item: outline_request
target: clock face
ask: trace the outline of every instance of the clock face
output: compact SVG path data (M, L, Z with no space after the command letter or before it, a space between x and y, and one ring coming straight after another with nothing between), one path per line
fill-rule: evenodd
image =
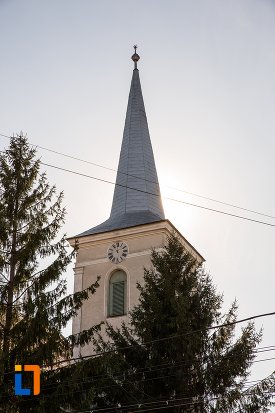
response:
M121 263L123 259L125 259L129 251L128 246L124 243L119 241L117 242L116 242L110 246L107 253L108 255L109 260L113 263Z

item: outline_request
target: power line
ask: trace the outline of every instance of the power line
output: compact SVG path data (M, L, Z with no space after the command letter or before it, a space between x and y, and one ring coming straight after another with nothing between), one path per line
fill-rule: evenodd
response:
M256 350L255 351L255 352L260 353L271 351L275 351L275 347L274 347L267 349L263 349L259 348Z
M275 345L270 345L268 346L264 346L258 347L258 350L270 349L274 349L275 347Z
M174 363L171 362L167 363L163 363L155 365L151 365L147 367L143 367L138 369L133 372L137 374L145 372L153 372L168 368L171 367L184 366L188 364L178 361L180 362ZM51 364L51 366L68 362L69 361L74 361L86 359L86 360L93 357L93 355L88 355L90 356L84 356L73 358L62 360L56 363ZM256 354L266 352L272 351L275 351L275 346L269 346L267 347L259 347L252 352ZM270 359L265 359L253 361L253 363L257 362L261 362L270 360L275 359L275 358L268 358ZM15 374L13 370L9 372L4 372L3 375L9 375ZM99 378L103 378L107 376L101 375L97 375L93 377L96 379ZM252 381L246 381L245 383L259 382L257 381L259 380L256 380ZM48 366L43 366L40 368L48 368ZM65 368L68 366L63 366L65 367L60 367L59 369ZM271 347L273 348L268 348ZM100 354L95 354L98 355Z
M103 389L107 387L109 388L112 387L119 385L116 380L120 377L116 375L115 376L111 376L107 375L109 376L98 376L95 377L91 380L84 379L80 380L77 380L77 382L72 381L72 383L75 383L79 385L83 384L94 383L98 381L99 380L95 380L95 378L102 377L102 380L113 379L115 383L114 385L102 385L97 389ZM244 393L246 393L252 388L258 385L265 380L269 379L270 378L274 375L274 371L272 374L265 378L261 380L248 381L244 383L245 384L251 383L255 383L244 391ZM174 376L170 374L170 375L151 377L141 381L143 382L148 381L152 381L167 377L171 377ZM46 385L41 388L46 390L50 390L56 387L56 385ZM61 393L56 396L60 397L67 394L68 393ZM83 391L81 390L73 390L73 393L77 393ZM64 387L68 387L72 384L69 381ZM125 384L129 383L131 384L132 382L128 380ZM51 395L46 395L42 397L51 397ZM139 404L143 405L144 403L143 402L139 403ZM93 408L93 411L98 411L97 409L95 410ZM150 401L145 403L150 404ZM106 408L107 411L111 408ZM123 390L125 390L124 387ZM161 401L161 399L158 400ZM176 367L178 366L173 366ZM120 406L123 407L125 406ZM172 407L174 406L169 406ZM100 409L103 410L105 409Z
M204 398L203 396L201 401L196 401L192 403L186 403L178 405L173 404L171 403L169 406L169 402L174 402L173 401L167 400L164 402L168 405L166 406L153 409L150 409L131 411L131 413L137 412L141 412L164 409L165 408L169 408L178 406L182 406L191 404L196 405L194 404L200 403L200 404L204 401L209 402L214 401L218 401L222 399L222 397L217 397L209 399ZM248 391L256 387L261 383L273 377L274 376L274 372L270 374L270 375L263 379L259 381L255 384L251 386L243 392L243 395L249 395ZM84 413L88 411L86 411L79 411L76 413ZM273 391L269 392L266 392L273 396ZM184 400L182 399L175 399L175 401ZM154 404L152 403L154 402L150 403L150 402L146 404ZM95 412L100 410L93 410ZM194 396L193 395L192 399L196 397ZM124 408L124 405L120 407Z
M153 365L146 368L146 367L139 369L134 372L136 374L149 372L153 372L157 371L171 367L176 368L180 368L187 364L185 363L179 362L175 364L171 363L164 363L157 365ZM105 352L98 353L88 356L73 358L62 360L56 363L52 363L51 367L57 364L60 364L65 362L72 361L81 360L96 357L100 355L107 354L112 352L117 351L116 349ZM79 380L80 383L86 383L98 381L99 378L103 380L111 377L104 375L97 375L91 380ZM266 315L261 315L250 317L246 319L242 320L238 320L238 321L208 328L208 329L226 326L226 325L230 324L234 324L249 320L255 318L267 315L269 314L264 314ZM141 345L145 345L151 342L141 344L135 345L120 348L117 350L122 350ZM275 357L273 358L264 359L253 361L255 363L273 360L275 359ZM50 385L46 385L42 387L47 390L56 386ZM186 335L186 334L169 337L165 338L169 340L169 339L181 336ZM14 374L14 371L4 373L4 375L10 374ZM153 380L161 378L159 376L158 377L147 379L149 380ZM163 341L163 339L159 339L152 342ZM115 377L117 380L120 376L116 375ZM258 349L267 348L265 347L259 347ZM48 368L48 366L42 366L42 367ZM191 334L193 332L187 333L187 334ZM168 376L161 376L164 377L170 377ZM268 346L269 348L274 346ZM271 351L272 349L265 351ZM159 366L161 368L155 368ZM250 383L249 381L244 383ZM254 380L250 382L255 382ZM257 350L254 351L257 353Z
M171 363L163 363L156 365L149 365L151 366L141 368L134 371L135 374L150 372L153 372L165 369L172 367L174 368L175 367L189 365L180 361L176 363L169 362ZM92 358L92 356L85 356L83 357L72 358L67 360L63 360L63 362L67 362L68 360L75 361L79 360L83 360L84 357L87 359ZM268 361L275 359L275 356L274 358L270 358L253 361L253 363ZM93 378L100 378L105 377L102 375L98 375L100 376L96 376ZM257 355L258 351L257 349L253 352ZM264 350L267 351L271 351L275 350L275 349L270 349L272 350ZM250 383L249 381L245 383ZM107 352L103 353L106 354L106 353Z
M97 390L101 389L102 390L106 388L112 388L120 385L116 380L120 376L114 376L103 377L103 380L110 379L110 378L114 380L115 384L101 385L97 388ZM72 381L65 384L65 387L70 387L71 390L71 384L76 384L79 386L82 384L96 383L98 380L91 379L87 380L83 379L82 380ZM267 377L261 380L253 381L254 384L245 389L243 394L248 392L252 388L258 385L265 380L271 378L274 374L274 372ZM143 383L149 381L159 380L159 379L176 376L169 373L169 375L159 376L142 380ZM46 385L41 388L47 391L57 387L55 385ZM151 404L155 402L140 402L139 405L147 404ZM57 395L59 397L68 394L64 392ZM84 390L75 390L74 388L73 393L78 393ZM125 384L133 384L135 383L128 380ZM51 397L51 393L50 395L43 395L43 397ZM105 410L109 410L111 407L110 408L100 409L100 411ZM121 406L121 408L128 407L128 405L126 406ZM158 401L161 402L161 398L159 398ZM253 383L249 381L245 383ZM94 412L99 410L96 410L93 409Z
M190 364L182 362L176 363L164 363L141 368L131 372L129 374L153 373L159 371L167 369L181 369L185 366ZM81 378L77 380L69 380L65 386L69 387L71 383L83 384L94 383L104 380L112 379L115 381L125 377L125 370L123 370L123 374L116 374L112 376L104 374L96 375L91 379L85 379ZM147 378L142 380L142 382L158 380L158 379L176 376L171 374ZM45 384L41 389L49 390L55 387L55 385L49 384ZM257 383L261 380L255 380L253 381L247 381L243 384ZM256 361L256 362L261 362L275 359L275 358L265 359ZM135 383L128 380L127 383L133 384ZM70 360L76 360L75 358ZM113 385L108 387L114 387ZM107 386L100 387L104 388ZM3 374L8 374L7 372ZM132 368L130 365L130 369ZM253 364L255 361L252 362Z
M124 373L119 375L118 373L113 376L107 375L101 375L95 376L91 379L87 378L88 379L82 378L74 380L69 380L65 385L65 387L69 387L73 384L77 384L77 385L93 383L93 384L97 383L101 381L105 381L110 379L114 380L115 384L111 385L105 385L101 384L98 388L103 389L107 387L110 388L116 386L118 380L125 377L125 370ZM164 369L169 368L170 364L174 369L181 370L187 363L179 363L173 366L171 363L166 367L152 370L146 369L142 371L138 371L130 372L131 375L135 374L144 373L152 373ZM139 381L143 383L148 382L152 382L156 380L173 377L177 377L177 374L173 374L170 371L170 374L160 375L153 377L148 377ZM57 386L54 384L46 384L40 388L46 391L53 389ZM260 380L256 380L254 381L248 381L243 383L243 386L247 386L251 387L249 383L256 383L252 386L259 384ZM140 380L136 379L134 382L128 379L125 384L136 384L134 383ZM263 360L258 360L260 361L273 360L271 359L265 359ZM146 395L148 397L152 396Z
M158 184L158 182L139 177L131 174L120 171L117 169L109 167L90 161L81 158L66 154L62 152L48 148L35 144L30 143L30 145L34 146L37 148L56 154L60 155L64 157L82 162L88 164L107 170L123 175L133 177L140 180L151 183ZM218 200L211 197L204 196L193 192L170 186L166 185L167 188L171 189L188 194L194 196L207 200L238 209L242 210L273 219L275 219L275 216L257 211L243 207L230 203L223 201ZM10 139L10 136L6 135L0 133L0 136L5 137Z
M253 363L257 363L266 361L275 360L275 357L271 358L270 358L258 360L253 361Z
M163 363L140 368L135 370L130 374L151 373L165 369L174 368L181 368L189 364L180 361L176 363ZM80 379L72 382L86 383L93 382L93 383L99 381L99 379L109 379L110 377L109 375L100 374L92 377L94 378L91 380ZM92 358L92 356L88 356L84 357L73 358L69 359L60 361L63 362L70 360L73 361L86 358ZM124 369L122 375L115 374L117 375L111 377L111 378L115 379L119 379L120 377L124 377ZM252 362L262 362L275 359L275 358L268 358L270 359L265 359L254 361ZM55 387L54 385L45 385L42 389L49 389ZM246 381L244 384L259 382L259 380L255 380L253 381ZM159 375L158 377L147 379L152 381L159 378ZM14 370L13 372L4 373L4 375L9 374L14 374ZM129 365L130 370L133 367ZM255 353L258 353L256 348ZM66 366L59 369L66 368ZM55 363L51 364L52 367ZM168 376L161 376L164 377L170 377ZM271 351L270 349L265 351ZM96 355L99 356L98 352ZM261 349L261 347L257 348Z
M274 379L275 371L273 371L270 375L261 380L260 382L253 385L252 385L246 389L243 393L243 395L246 395L246 392L249 396L249 393L248 392L252 389L258 386L258 385L266 380L270 380L272 377L274 381ZM239 410L234 413L241 413L241 410ZM274 391L269 394L272 394L273 396L274 393Z
M54 150L50 149L37 145L32 145L44 150L72 159L80 161L98 167L115 172L119 174L128 176L148 182L158 184L158 182L153 181L120 171L118 169L112 168L86 160L76 157ZM194 196L207 200L228 206L238 209L242 210L270 218L275 219L275 216L260 212L233 204L222 201L209 197L205 196L178 188L166 185L167 188L171 189L188 194Z
M193 406L197 404L201 404L203 402L201 401L196 401L188 402L177 404L173 404L173 400L168 400L164 402L166 405L167 406L163 406L143 409L141 410L137 404L138 410L131 410L131 413L136 413L149 411L156 410L170 409L174 407L187 406ZM75 412L73 413L91 413L91 410L79 410ZM92 408L92 412L96 412L101 410L93 409ZM116 406L115 409L119 411L121 408ZM145 403L140 403L140 405L145 407L147 406L143 404ZM210 399L213 400L215 399ZM129 407L124 407L127 408Z
M80 176L92 179L97 181L106 183L129 189L158 197L162 197L160 195L147 191L127 186L127 185L120 184L101 178L96 177L64 168L49 164L41 162L42 165L74 174ZM275 227L275 224L268 223L264 221L261 221L246 217L234 214L219 210L211 208L196 204L191 203L168 197L164 197L164 199L183 204L206 210L233 217L257 223L268 226Z
M73 391L71 388L71 384L74 383L78 385L84 384L95 383L95 380L84 380L76 382L68 382L64 387L69 387L73 393L79 393L83 391L83 389L79 390L74 389ZM167 401L174 402L171 400L165 400L162 398L154 399L157 401L147 402L138 402L139 407L149 405L156 403L161 403L165 402L167 405ZM265 380L266 380L275 374L273 372L271 375L261 380L258 380L256 384L254 384L246 389L245 389L243 394L247 393L251 388L255 387ZM97 390L102 390L106 388L110 389L117 386L122 387L121 385L114 380L116 384L108 385L110 384L97 387ZM143 382L157 380L159 379L176 376L169 374L171 375L160 376L153 378L149 378L141 381ZM113 406L109 407L97 409L93 409L92 408L93 412L100 411L105 411L109 410L113 408L118 408L117 406ZM52 385L47 387L45 386L41 389L50 390L57 387L56 385ZM118 409L124 409L135 405L122 405ZM197 397L195 396L191 396L193 397L176 399L174 401L181 400L185 400ZM58 398L65 395L68 393L65 392L57 394ZM42 396L46 398L48 397L52 397L52 394L47 395ZM204 398L204 400L210 401L213 400L218 400L218 398L208 400ZM132 384L132 382L127 381L124 385L129 383ZM107 377L115 379L117 376L113 377ZM268 393L273 394L273 391ZM174 407L171 404L170 407Z
M145 412L147 411L169 409L174 407L183 406L194 405L200 403L207 402L218 401L223 399L223 397L213 397L209 399L202 396L197 397L202 399L194 401L193 400L197 396L193 396L188 398L179 398L171 400L172 399L161 400L150 402L141 402L136 405L113 405L112 407L100 408L99 409L93 408L92 412L106 412L112 409L117 409L121 410L127 409L137 405L138 410L131 410L131 413ZM275 374L273 373L266 378L259 380L256 384L251 386L242 393L243 396L247 396L251 395L248 392L266 380L270 379ZM149 407L156 403L165 403L167 406L160 406L151 408ZM79 410L74 413L91 413L92 410ZM189 400L192 399L191 402L187 402L176 404L174 403L183 400ZM272 395L275 393L272 391L268 391L265 393ZM142 406L143 410L140 409ZM145 408L148 406L149 408Z
M115 405L113 405L112 407L100 408L92 411L99 412L105 412L108 410L115 409L119 409L119 410L128 408L137 407L146 407L146 405L152 405L158 403L165 403L165 404L174 402L179 401L187 400L191 400L195 398L195 396L191 397L187 397L179 398L171 400L166 400L168 399L163 400L159 400L151 402L141 402L136 404L128 405L122 405L119 407ZM78 413L91 412L87 410L86 410L85 411L81 411ZM173 407L171 404L170 407ZM191 403L194 404L194 403L195 402Z
M69 361L73 361L86 359L101 356L99 355L104 355L115 352L119 350L125 350L131 348L143 346L154 343L159 342L167 341L173 339L201 332L230 326L249 321L259 318L275 315L275 312L260 314L248 317L243 319L230 322L212 326L197 330L193 330L189 332L183 334L179 334L168 337L164 337L159 339L152 340L142 343L135 344L122 347L106 351L99 352L91 355L72 358L64 360L51 364L52 366L64 363ZM46 368L49 366L42 366L42 367Z
M196 204L168 197L163 197L166 199L175 202L187 205L217 213L252 222L273 227L275 227L275 225L264 221L261 221L246 217L215 209ZM114 182L104 179L100 178L74 171L64 168L42 162L41 163L42 165L74 174L80 176L88 178L101 182L107 183L118 186L130 189L136 191L144 193L158 197L161 197L160 194L156 194L151 192L131 187L121 184L117 184ZM260 214L266 216L268 214ZM0 134L0 136L7 136ZM273 215L269 217L274 218ZM36 145L31 144L34 146Z

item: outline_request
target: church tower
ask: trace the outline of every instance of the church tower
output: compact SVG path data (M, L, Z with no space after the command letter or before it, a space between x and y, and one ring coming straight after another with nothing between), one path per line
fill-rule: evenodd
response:
M169 220L165 219L158 180L141 87L137 63L140 58L136 51L132 57L134 65L119 162L110 217L104 222L68 240L72 246L77 238L79 247L75 267L74 290L78 291L83 290L96 281L97 276L100 275L100 286L90 300L86 301L73 321L73 335L103 321L107 321L115 326L119 327L122 321L127 321L129 310L138 303L138 291L136 287L137 282L142 283L143 279L144 267L149 268L151 264L150 257L152 248L162 248L166 242L167 236L176 233L185 247L200 263L204 259L195 249L176 229ZM81 355L85 356L91 354L92 349L87 346L81 349ZM75 349L75 356L79 356L80 349Z

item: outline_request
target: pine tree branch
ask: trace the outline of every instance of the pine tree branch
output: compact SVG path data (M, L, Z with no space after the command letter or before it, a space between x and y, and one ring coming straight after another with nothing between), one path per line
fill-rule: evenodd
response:
M9 282L9 279L5 276L3 272L1 272L1 277L2 277L7 281L5 282ZM0 282L2 282L1 280Z
M49 192L45 197L35 204L31 206L29 206L29 210L30 208L34 209L42 203L44 203L48 202L51 198L53 193ZM33 219L29 221L24 225L18 229L18 232L21 233L23 229L24 229L30 226L30 225L34 225L36 222L36 217L33 218ZM53 210L52 206L43 212L46 215L53 212Z

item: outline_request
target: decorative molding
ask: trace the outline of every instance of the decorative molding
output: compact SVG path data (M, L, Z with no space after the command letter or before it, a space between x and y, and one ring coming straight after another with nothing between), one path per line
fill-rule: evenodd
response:
M74 270L74 292L78 292L83 290L83 284L84 266L79 266L81 267L75 267ZM77 312L77 313L73 319L73 323L74 329L73 333L76 334L81 332L82 330L82 305ZM81 346L75 346L73 350L73 356L76 357L81 356Z
M84 236L78 237L71 237L67 239L72 247L76 239L78 239L78 243L80 248L90 249L91 248L96 247L125 238L130 239L134 239L155 234L159 234L170 235L176 233L182 241L188 251L190 251L195 258L201 263L205 261L203 257L187 240L177 229L168 219L164 220L147 224L144 224L117 230Z
M80 267L76 266L75 269L76 270L80 269L84 267L90 266L98 264L106 263L110 263L110 260L106 257L104 258L94 260L86 261L82 261ZM114 265L114 269L119 267L120 265L125 262L131 258L133 258L137 257L151 254L151 250L148 249L143 251L134 253L129 253L126 259L122 261L122 263L118 264L112 264Z

